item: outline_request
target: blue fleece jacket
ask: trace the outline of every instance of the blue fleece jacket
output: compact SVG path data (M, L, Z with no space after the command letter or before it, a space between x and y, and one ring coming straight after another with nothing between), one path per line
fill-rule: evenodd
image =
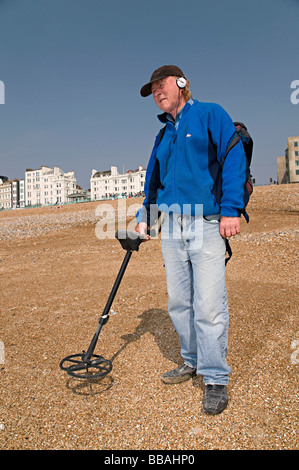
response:
M142 209L137 213L137 223L146 220L150 226L154 222L149 220L149 209L151 205L156 205L159 210L183 213L187 209L189 215L197 215L196 205L202 205L203 216L221 213L222 216L234 217L239 215L248 202L249 196L245 186L248 176L248 168L246 156L241 142L232 148L228 155L222 169L220 164L226 153L227 148L234 135L235 127L232 120L225 110L219 104L200 102L196 100L192 100L185 105L180 114L178 125L171 121L166 113L158 116L159 120L166 125L162 140L159 142L162 129L157 136L148 164L145 183L145 198Z

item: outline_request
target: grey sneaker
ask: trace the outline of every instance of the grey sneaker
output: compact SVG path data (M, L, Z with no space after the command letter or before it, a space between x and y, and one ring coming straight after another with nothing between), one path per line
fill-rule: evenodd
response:
M203 402L203 412L214 415L219 414L227 407L228 401L227 387L224 385L209 385L208 383L205 387Z
M167 384L175 384L183 382L188 380L193 377L196 373L196 368L191 367L185 364L172 370L164 374L161 378L162 381Z

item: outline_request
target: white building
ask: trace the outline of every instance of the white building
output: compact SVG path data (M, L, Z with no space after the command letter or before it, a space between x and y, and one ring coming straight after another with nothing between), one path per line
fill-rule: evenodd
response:
M19 203L20 195L20 181L17 179L9 180L5 177L0 178L0 209L8 209L20 207Z
M19 207L19 180L15 179L16 180L11 181L11 188L12 204L12 208L16 208Z
M11 181L0 179L0 209L11 209L12 205L12 181Z
M23 179L19 181L19 206L20 208L24 208L25 206L25 180Z
M25 173L25 206L59 204L68 202L68 195L74 192L77 183L73 171L65 173L58 167L56 165L53 169L46 166L43 166L37 170L27 169Z
M91 200L97 200L114 197L124 197L140 195L143 193L145 180L146 169L141 166L135 170L129 170L123 174L118 173L117 167L111 165L111 169L106 171L98 171L93 168L90 180L90 184Z
M21 180L16 179L9 181L7 179L3 181L0 176L0 209L4 209L19 208L25 207L25 183L23 179Z

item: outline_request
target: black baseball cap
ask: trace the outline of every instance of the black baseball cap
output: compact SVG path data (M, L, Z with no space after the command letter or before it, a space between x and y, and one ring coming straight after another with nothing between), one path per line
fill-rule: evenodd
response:
M181 69L174 65L164 65L153 72L149 82L142 87L140 91L141 96L145 97L149 96L152 92L151 89L152 83L167 77L170 76L175 76L182 77L186 78L183 73Z

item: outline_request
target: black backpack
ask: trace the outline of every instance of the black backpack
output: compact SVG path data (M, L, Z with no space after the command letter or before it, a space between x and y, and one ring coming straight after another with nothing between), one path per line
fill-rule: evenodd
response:
M221 169L223 166L226 158L232 148L241 140L243 145L247 161L247 181L245 185L248 192L248 196L250 197L253 191L253 187L252 176L250 172L250 167L252 159L253 147L253 141L245 125L241 122L234 122L235 128L235 132L233 137L228 147L225 155L221 162ZM228 239L226 239L226 247L228 255L228 258L226 258L225 263L226 264L232 256L232 251ZM242 213L247 223L249 222L249 217L246 211L246 207L243 207Z
M241 122L234 122L235 128L235 132L232 140L228 147L225 155L221 162L221 167L223 167L226 158L231 149L241 140L243 145L247 160L248 170L248 178L246 183L246 187L248 191L249 197L250 197L253 191L253 187L252 176L250 172L250 167L252 159L253 147L253 141L245 125ZM246 212L244 207L244 216L247 222L249 221L248 214L247 216Z

